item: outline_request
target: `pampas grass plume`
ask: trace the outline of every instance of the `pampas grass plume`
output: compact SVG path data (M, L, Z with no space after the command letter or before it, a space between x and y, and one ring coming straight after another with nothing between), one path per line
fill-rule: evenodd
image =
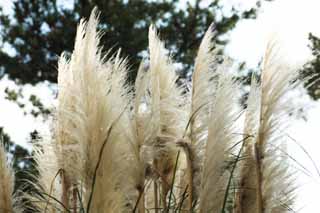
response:
M215 37L214 26L210 26L201 43L196 58L190 91L186 82L180 82L171 57L153 25L149 29L149 60L141 62L135 84L131 85L127 82L128 64L127 59L121 57L121 49L112 55L110 50L106 54L100 44L102 34L98 29L98 15L95 8L87 22L83 18L78 26L73 53L68 57L63 52L58 63L58 105L55 113L53 136L34 143L34 156L39 172L37 183L31 183L36 189L38 193L30 193L22 198L32 201L34 211L54 213L67 211L72 213L147 212L226 212L230 201L234 206L233 213L286 213L291 207L295 199L294 186L287 158L282 154L286 149L285 135L290 101L287 98L287 94L297 83L298 72L288 69L277 60L275 47L270 43L265 53L261 80L253 78L246 109L243 130L238 130L240 113L239 97L240 85L230 70L231 64L229 59L220 55L219 49L213 41ZM7 164L3 147L0 148L0 208L6 212L19 212L16 196L13 192L14 179L11 169ZM233 186L238 187L234 194L230 193Z
M0 145L0 211L4 213L18 212L22 212L20 209L19 202L18 204L18 199L14 193L14 174L12 169L10 165L8 164L6 154L1 140L0 139L1 144Z

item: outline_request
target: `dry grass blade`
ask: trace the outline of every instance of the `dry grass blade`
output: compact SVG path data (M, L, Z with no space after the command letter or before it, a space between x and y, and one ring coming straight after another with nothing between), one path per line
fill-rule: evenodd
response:
M313 165L319 177L320 177L320 171L316 163L312 157L309 153L299 142L289 135L287 134L288 137L299 146L299 147L305 154L309 159Z
M215 83L211 80L216 78L215 68L217 61L216 52L214 48L213 38L215 35L214 25L210 25L201 42L195 61L195 66L192 78L191 101L189 120L186 126L186 130L190 128L190 132L189 136L192 148L194 153L198 153L202 147L204 135L207 134L208 120L208 116L210 105L210 101L212 100L214 87L211 85ZM187 158L188 186L188 208L192 209L193 202L198 199L199 194L200 170L200 160L197 155L192 158ZM191 157L190 152L187 156ZM184 137L186 133L184 133Z
M256 208L255 204L256 200L256 187L255 183L256 179L255 166L255 157L253 151L253 147L257 136L257 132L259 127L260 99L260 86L257 81L253 74L252 78L252 82L250 91L247 103L244 126L244 142L244 150L243 154L244 158L243 162L240 163L239 168L239 188L236 193L235 202L235 213L255 212Z
M166 209L166 212L169 212L170 208L171 200L173 195L173 191L175 179L178 166L178 162L180 154L180 150L177 154L176 160L175 163L173 178L172 179L170 192L169 194L168 205Z
M187 123L186 104L185 96L183 93L183 88L176 84L178 77L170 57L168 55L163 43L160 40L157 35L156 29L150 25L149 32L150 69L150 84L151 98L152 98L150 107L155 119L153 120L157 135L151 142L153 147L153 169L158 172L161 181L163 209L167 207L167 195L171 187L170 184L174 175L175 152L175 141L183 136L183 130Z
M247 137L243 139L240 150L238 152L234 161L230 172L230 176L229 176L227 185L225 191L223 203L221 210L221 213L225 213L227 209L227 203L230 191L232 181L234 177L234 174L236 170L239 161L240 161L243 150L245 146L245 140L251 136L247 136Z
M87 207L87 211L85 212L89 213L93 196L94 194L95 184L96 182L97 172L101 163L103 153L106 145L109 140L110 135L112 130L121 117L125 110L119 115L119 116L111 125L108 130L108 132L105 140L104 141L100 150L98 160L95 167L92 182L90 195L89 197Z
M219 76L219 80L217 88L215 100L215 104L213 105L209 127L209 133L205 153L205 159L203 167L203 172L201 181L200 208L200 212L220 212L222 208L224 199L224 191L227 187L228 173L225 168L226 162L228 162L230 158L230 153L228 153L228 149L236 142L236 138L233 134L235 126L235 118L239 115L235 108L237 104L237 96L235 92L238 86L229 73L225 72L221 72Z
M2 142L2 138L0 138L0 206L1 212L7 213L16 212L20 212L20 210L18 207L18 203L15 203L18 201L14 194L14 176L12 168L9 166Z
M289 178L290 174L287 165L283 163L287 158L283 157L275 147L281 146L286 147L284 133L287 127L288 117L286 114L288 109L290 109L290 102L286 98L286 93L298 83L297 79L298 73L279 63L279 59L276 56L277 51L275 47L275 43L270 42L266 51L262 73L261 82L261 98L260 123L258 135L255 145L256 170L257 174L256 182L257 186L257 212L261 213L267 210L270 211L284 212L288 211L282 205L291 206L294 199L294 188L292 178Z

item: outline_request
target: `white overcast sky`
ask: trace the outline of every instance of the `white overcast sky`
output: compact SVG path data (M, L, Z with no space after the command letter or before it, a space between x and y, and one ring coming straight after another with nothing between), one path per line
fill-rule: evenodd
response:
M320 17L320 0L275 0L271 3L263 3L261 12L256 20L246 20L239 23L234 31L230 34L231 41L226 49L227 54L240 61L245 61L249 67L255 68L263 54L264 49L268 39L272 35L277 35L278 40L281 41L281 48L285 55L284 59L293 66L298 67L305 63L311 57L310 52L307 46L308 42L308 33L311 32L319 36L320 34L320 27L319 23ZM320 165L319 145L320 115L320 104L312 101L301 91L296 91L294 102L301 106L305 106L307 110L306 115L307 121L301 119L297 119L290 131L290 135L300 142L310 154L318 166ZM28 133L35 129L46 129L39 118L35 120L32 116L24 116L23 112L14 104L5 100L3 91L6 87L15 88L15 84L5 79L0 82L0 126L5 126L5 131L9 133L13 140L21 144L25 144ZM300 187L298 191L298 212L307 213L318 212L318 193L320 190L320 178L317 174L311 162L301 150L293 143L288 145L293 155L297 160L308 168L313 174L312 178L305 176L300 176L299 181ZM36 94L43 98L44 102L48 106L52 105L52 100L53 96L48 84L44 83L36 87L28 86L25 88L26 94ZM232 5L242 8L248 8L255 4L255 0L222 0L228 8ZM5 12L10 12L11 0L0 0L0 5L4 6ZM210 1L204 0L204 5ZM188 2L184 0L181 4Z

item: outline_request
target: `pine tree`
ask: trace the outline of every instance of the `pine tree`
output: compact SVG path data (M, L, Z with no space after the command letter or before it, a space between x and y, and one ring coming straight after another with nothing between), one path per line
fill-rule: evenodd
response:
M40 0L36 1L18 0L13 3L13 13L11 19L0 10L0 28L3 29L0 34L3 44L8 44L15 54L11 55L0 49L1 74L8 74L10 78L19 83L29 83L34 84L46 80L56 83L57 77L56 69L58 56L63 51L71 51L77 23L81 17L88 17L91 10L96 5L101 12L101 23L99 27L105 32L101 40L103 46L107 49L115 49L122 48L122 55L129 56L129 60L132 65L129 77L133 81L136 75L136 71L147 45L147 31L150 24L154 23L160 31L175 60L182 63L181 73L184 77L192 64L196 49L206 29L211 23L215 23L218 37L231 30L241 18L255 18L257 6L247 11L240 12L235 9L227 16L222 15L222 7L218 0L213 1L208 7L203 7L200 0L196 0L193 4L187 3L186 8L181 8L181 3L177 0L170 1L166 0L157 1L137 0L122 1L114 0L85 0L63 1L69 7L63 7L57 3L57 0ZM226 42L220 37L220 43Z
M312 52L313 58L313 59L305 64L302 71L302 75L307 76L308 76L308 81L306 81L305 85L309 94L314 100L318 100L320 97L320 86L319 82L320 66L320 39L315 36L311 34L309 34L309 39L311 43L310 48Z

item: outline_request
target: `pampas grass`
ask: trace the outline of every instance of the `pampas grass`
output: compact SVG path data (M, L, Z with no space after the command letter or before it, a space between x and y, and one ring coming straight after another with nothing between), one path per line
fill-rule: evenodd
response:
M44 212L58 212L66 207L61 203L62 197L61 173L63 172L60 168L58 162L57 156L55 152L54 147L50 139L43 139L39 142L35 142L34 147L34 159L37 165L39 173L38 177L34 177L38 179L38 184L33 184L37 190L42 193L34 193L24 195L33 203L32 210L36 210Z
M124 128L121 124L125 124L127 106L125 80L126 62L117 55L111 56L107 61L101 54L102 50L98 46L101 33L96 30L98 24L96 11L93 11L88 22L82 21L78 27L74 51L69 61L62 56L59 65L59 89L57 115L57 124L54 144L59 166L62 171L62 202L66 208L79 208L79 204L83 203L87 211L98 212L108 209L119 209L124 208L126 199L120 195L123 188L121 176L126 167L122 162L126 159L125 153L127 148L125 137L121 133ZM77 196L78 192L82 194L81 198Z
M4 213L18 212L22 212L20 208L19 203L18 197L14 193L14 178L13 171L10 165L8 164L6 154L4 150L4 148L2 144L0 144L0 211ZM2 142L1 139L0 142Z
M157 135L154 147L154 168L160 177L162 186L163 207L167 207L167 200L166 198L171 187L170 185L173 180L174 172L175 160L177 153L173 145L175 141L182 137L184 128L186 124L185 108L183 92L182 88L177 86L176 82L178 77L175 72L173 65L169 56L166 55L166 50L163 43L157 37L155 28L152 25L149 30L149 46L150 56L151 94L153 95L152 108L153 112L156 116L157 128Z
M257 177L257 174L255 169L255 157L253 152L254 150L254 143L257 137L257 133L259 126L260 102L260 96L261 88L254 75L253 74L251 82L251 89L248 96L246 114L245 114L243 142L244 150L242 154L243 160L239 165L238 169L239 171L239 181L238 186L239 188L236 194L235 201L235 213L251 212L255 212L256 208L255 206L256 202L256 186L255 182Z
M261 81L261 99L259 122L259 128L257 138L254 147L255 152L257 179L256 177L257 191L257 202L256 211L260 213L265 212L287 212L291 211L292 202L294 197L294 187L292 179L292 171L290 171L286 162L286 158L281 151L286 146L285 139L285 131L287 127L289 118L287 114L290 107L290 102L286 98L286 93L292 89L297 83L298 72L291 70L287 67L281 64L277 63L276 48L274 43L270 42L267 48L264 59Z
M32 183L37 189L36 193L25 194L24 198L30 201L35 211L55 213L60 212L85 213L120 212L187 212L284 213L290 210L294 201L294 180L290 177L292 170L284 154L286 147L286 139L284 135L287 125L289 99L285 95L298 83L297 72L282 65L277 57L277 52L271 44L267 47L261 79L253 78L251 88L244 115L243 129L239 128L241 113L239 102L241 82L237 81L230 70L231 62L228 58L218 55L219 49L213 42L215 34L213 25L209 27L200 45L195 63L191 86L186 83L179 84L173 60L160 39L154 25L149 28L149 59L141 62L135 85L128 85L126 77L128 70L127 60L121 57L121 51L105 53L99 45L102 33L98 29L98 14L95 8L88 21L81 20L77 30L74 49L70 58L62 53L58 66L58 105L55 113L53 137L34 143L34 158L37 163L39 172L37 183ZM3 149L0 153L1 170L0 207L11 212L16 205L13 193L13 176L11 170L6 164Z
M201 164L199 154L194 153L200 153L204 146L208 129L209 111L215 89L213 85L215 84L214 79L218 76L214 69L217 63L216 62L217 58L214 49L213 39L214 33L214 27L212 24L207 31L200 45L195 62L195 68L192 77L191 103L190 114L190 130L189 137L190 141L186 153L187 153L189 197L188 209L191 209L194 201L198 200L200 180L200 166Z
M208 134L205 151L205 156L201 181L200 203L199 212L215 212L225 208L224 205L224 199L229 175L226 169L226 164L229 160L231 155L230 149L236 142L236 138L233 134L235 133L234 126L236 120L239 114L235 108L237 99L237 83L233 80L231 74L225 71L219 75L219 78L216 93L215 102L212 107L210 120L208 127Z

